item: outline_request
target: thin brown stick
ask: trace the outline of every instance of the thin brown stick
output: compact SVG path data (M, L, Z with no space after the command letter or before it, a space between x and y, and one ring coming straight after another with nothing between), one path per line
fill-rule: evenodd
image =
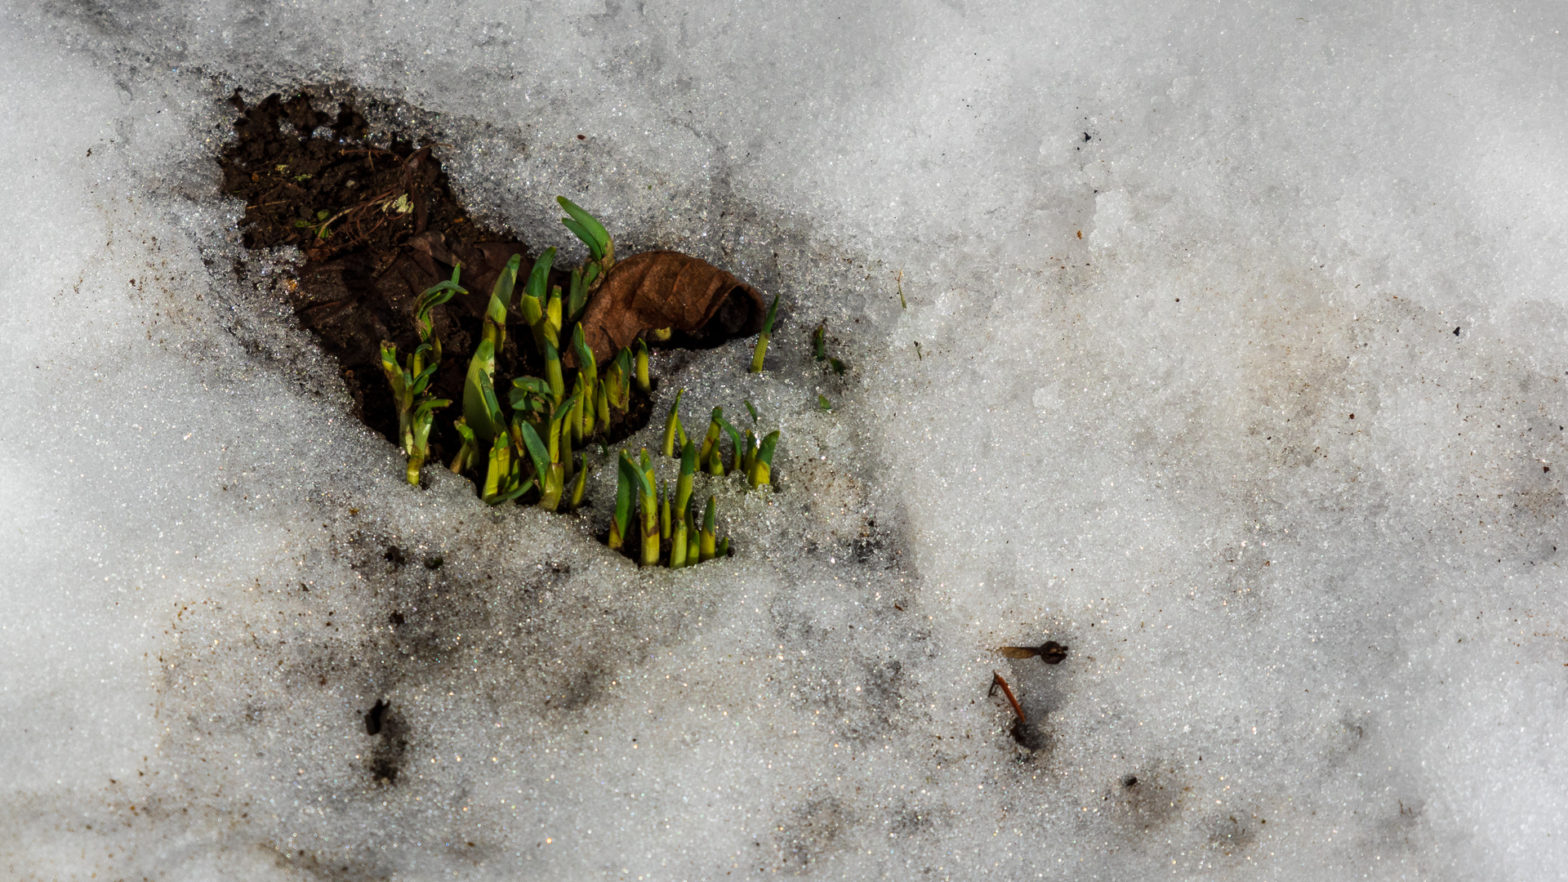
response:
M1020 723L1027 725L1024 712L1005 679L997 672L993 671L992 693L999 686L1007 698L1016 714Z

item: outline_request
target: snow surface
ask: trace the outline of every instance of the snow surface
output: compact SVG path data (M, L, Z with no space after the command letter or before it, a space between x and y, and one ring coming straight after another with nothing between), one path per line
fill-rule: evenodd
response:
M1568 126L1563 4L788 3L212 2L12 2L0 16L0 204L8 417L0 425L0 794L0 875L7 879L708 879L776 874L832 879L1558 879L1568 865L1568 651L1562 559L1568 443ZM214 195L234 89L254 99L307 83L353 88L391 108L376 123L434 139L469 205L533 243L567 245L551 197L566 193L604 218L625 252L671 246L707 257L786 299L767 376L745 375L749 342L659 363L669 390L688 385L687 423L748 397L783 434L778 495L718 490L737 556L685 572L639 571L591 539L592 512L575 519L481 505L467 483L433 469L428 490L402 486L398 452L349 416L346 392L274 291L293 257L237 278L239 205ZM1035 752L1016 744L992 671L1008 677L1047 743ZM1051 639L1072 647L1061 666L1002 658L995 647ZM834 378L809 359L809 332L823 320L850 373ZM365 713L384 700L387 726L368 736Z

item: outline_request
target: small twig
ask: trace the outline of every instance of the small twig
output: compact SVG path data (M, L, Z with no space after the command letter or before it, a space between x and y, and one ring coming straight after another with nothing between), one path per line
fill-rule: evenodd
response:
M1005 679L997 672L993 671L993 683L989 694L994 694L996 688L1000 688L1010 703L1021 724L1027 725L1025 714Z

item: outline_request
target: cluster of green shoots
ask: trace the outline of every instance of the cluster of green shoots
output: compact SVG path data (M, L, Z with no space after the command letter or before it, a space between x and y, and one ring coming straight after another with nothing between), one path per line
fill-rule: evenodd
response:
M418 485L420 471L428 455L428 442L435 411L452 403L449 399L432 399L428 393L428 387L438 368L442 353L441 343L434 331L429 311L435 306L446 302L459 293L468 293L458 283L460 268L454 268L451 278L424 291L416 303L416 330L421 342L406 359L399 361L395 344L382 341L380 348L381 367L389 382L399 417L399 440L408 458L406 476L410 484Z
M612 416L628 410L634 381L643 393L650 391L647 345L641 340L619 352L602 374L577 322L589 296L614 263L613 243L602 224L562 196L559 200L569 216L562 222L589 247L590 261L571 273L569 289L564 295L559 286L546 288L556 249L547 249L535 263L521 291L516 290L521 258L515 254L497 279L484 316L481 339L470 361L463 389L463 412L454 425L462 443L451 465L452 472L483 471L481 496L490 505L515 500L537 489L537 505L549 511L578 506L583 498L588 470L587 456L572 451L610 428ZM543 364L545 377L524 376L513 379L508 393L509 417L503 410L495 387L496 356L505 344L509 310L520 313ZM567 339L578 364L569 391L560 353Z
M771 484L772 460L779 435L778 431L771 432L759 442L754 430L749 428L742 434L723 415L722 408L714 407L701 446L694 448L695 461L694 468L702 470L713 476L721 477L727 474L742 474L754 488ZM664 456L674 457L679 448L684 463L686 447L691 447L679 417L678 408L684 389L677 393L668 415L663 438ZM724 435L731 441L731 456L727 467L721 450ZM754 425L758 419L757 409L747 400L745 404Z
M636 461L625 450L620 454L616 500L608 540L609 548L623 550L632 533L634 506L638 514L639 543L635 557L645 567L665 562L671 568L682 568L729 554L729 539L718 540L716 533L716 498L710 495L699 525L691 502L697 458L696 447L688 443L682 455L680 470L673 498L666 485L656 484L653 465L645 448Z
M648 347L640 337L601 369L578 324L588 299L614 264L613 242L601 223L564 197L557 198L567 215L561 222L589 247L589 262L571 272L568 292L547 284L556 249L545 250L519 291L520 255L514 255L496 280L483 319L481 338L469 363L462 394L462 413L453 424L461 444L449 467L455 473L482 476L480 496L492 506L534 494L535 505L550 511L569 510L581 505L590 468L583 446L606 435L616 415L624 415L631 403L633 384L644 395L651 391ZM644 565L686 566L727 554L729 540L716 538L716 500L711 495L700 521L691 505L693 477L699 468L717 476L740 471L754 487L770 484L776 430L758 443L752 430L740 434L715 407L706 438L700 446L689 442L679 424L677 393L665 433L664 455L674 457L679 436L681 466L674 495L656 486L646 450L637 462L622 451L609 546L621 550L630 534L634 499L640 508L640 547L634 556ZM381 361L399 416L399 439L408 458L406 479L415 486L428 455L434 412L453 403L431 397L429 389L443 353L429 310L466 291L459 283L460 267L454 267L451 278L424 291L415 305L419 346L402 361L393 343L382 342ZM506 343L508 315L520 315L529 330L545 376L520 376L511 381L504 410L496 388L497 355ZM776 297L757 348L756 362L760 362L777 304ZM561 360L564 339L577 363L569 378ZM722 432L730 436L732 453L727 467L719 449Z
M780 432L771 432L759 443L750 428L743 435L725 419L719 406L712 411L709 427L700 445L687 438L677 410L685 390L679 391L671 407L663 436L663 455L680 460L674 493L656 480L653 465L645 448L635 460L625 450L620 455L616 501L608 542L612 549L623 549L632 535L634 507L639 516L637 558L645 566L665 563L675 569L727 555L730 539L718 539L715 530L716 498L710 495L700 522L691 503L695 476L700 470L718 478L728 474L744 474L753 488L771 484L772 462ZM728 467L722 452L722 436L727 434L732 442ZM757 412L750 402L745 402L755 424Z

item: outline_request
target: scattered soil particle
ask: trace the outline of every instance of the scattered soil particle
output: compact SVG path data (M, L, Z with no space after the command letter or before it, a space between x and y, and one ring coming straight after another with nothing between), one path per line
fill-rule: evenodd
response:
M1050 747L1051 741L1049 733L1039 724L1017 719L1012 727L1010 733L1014 741L1020 746L1031 751L1040 751Z
M367 736L375 736L381 733L389 706L385 700L378 700L372 708L365 715L364 719Z
M375 783L394 784L403 768L408 746L407 738L408 732L406 723L387 701L382 698L365 714L364 721L367 736L379 739L366 758L366 770Z

